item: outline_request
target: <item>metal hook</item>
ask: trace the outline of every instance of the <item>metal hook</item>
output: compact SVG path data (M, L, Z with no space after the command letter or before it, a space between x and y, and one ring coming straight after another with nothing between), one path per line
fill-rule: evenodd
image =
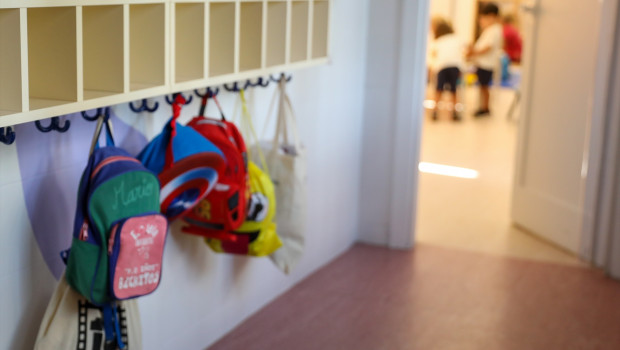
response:
M71 124L69 120L66 120L64 125L60 127L60 118L58 117L52 117L51 120L50 125L46 127L42 126L41 121L39 120L35 121L35 125L40 132L46 133L50 132L54 130L60 132L58 133L63 133L69 130Z
M239 92L240 90L237 82L234 82L233 86L232 88L227 85L228 84L223 84L224 89L229 92Z
M189 95L189 98L185 98L185 96L180 93L175 93L172 95L172 99L170 99L167 95L166 98L165 97L167 103L171 105L173 104L175 99L177 95L181 94L182 97L186 100L185 105L189 105L192 101L193 97L193 95Z
M147 99L142 99L140 106L136 108L133 104L133 102L129 102L129 106L132 111L136 113L144 112L144 111L152 113L156 111L157 110L159 106L159 102L155 102L154 106L152 107L148 107L148 103Z
M194 92L197 96L201 98L217 96L219 94L220 88L218 87L213 90L209 87L207 87L206 90L207 91L203 94L200 93L198 89L194 90Z
M109 115L110 107L106 107L104 108L97 108L96 111L95 115L91 116L87 114L87 111L82 111L81 113L83 118L88 121L97 121L97 119L101 116L105 116L103 117L109 118Z
M256 86L249 80L247 80L243 86L244 87L239 87L240 84L238 82L234 82L232 87L230 87L226 84L223 85L224 89L230 92L240 92L243 88L243 90L247 90L248 88Z
M81 114L84 119L88 121L96 121L98 118L102 113L102 108L97 108L96 111L95 115L93 116L88 115L87 111L82 111Z
M7 128L2 127L1 129L0 127L0 142L6 144L6 145L10 145L14 143L16 137L15 132L12 127L5 127Z
M270 79L274 82L279 83L283 80L281 79L285 79L286 82L290 82L292 78L292 76L286 77L285 73L281 73L279 78L278 79L272 78L274 77L270 75Z
M266 87L270 84L270 80L268 79L263 79L263 77L259 77L256 83L251 85L253 87Z

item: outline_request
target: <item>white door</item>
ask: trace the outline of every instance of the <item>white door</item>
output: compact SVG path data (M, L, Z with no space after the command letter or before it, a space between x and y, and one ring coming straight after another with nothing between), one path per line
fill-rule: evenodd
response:
M594 88L600 1L535 0L526 2L521 18L524 31L523 94L512 210L512 216L514 223L576 254L580 248L586 166L584 156L588 139L589 122L592 111L591 104Z

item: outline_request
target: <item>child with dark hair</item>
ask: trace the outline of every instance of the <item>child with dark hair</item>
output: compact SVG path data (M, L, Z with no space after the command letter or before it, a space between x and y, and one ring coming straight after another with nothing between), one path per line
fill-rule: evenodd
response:
M438 72L437 77L437 84L435 94L435 108L432 115L432 120L437 120L437 110L441 96L444 90L449 90L452 94L452 107L453 109L452 118L455 122L461 120L461 116L456 109L457 99L457 85L461 74L460 69L463 65L463 59L464 47L457 35L455 35L451 25L446 20L435 20L432 25L432 29L435 40L431 49L431 54L435 63L435 68Z
M490 95L489 87L493 79L493 71L497 69L499 65L503 47L503 29L499 21L499 7L494 3L490 2L482 5L479 15L479 24L483 31L473 48L468 52L468 58L472 59L477 67L477 72L481 95L481 102L479 110L473 116L480 117L490 115L489 105Z

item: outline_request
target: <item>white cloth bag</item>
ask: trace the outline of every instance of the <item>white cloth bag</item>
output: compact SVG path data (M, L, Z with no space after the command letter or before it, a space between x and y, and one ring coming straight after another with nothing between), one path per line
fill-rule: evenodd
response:
M75 349L80 350L105 350L105 333L103 327L103 318L101 310L90 303L68 285L63 273L59 281L46 310L38 333L34 349L39 350ZM132 300L117 302L121 332L126 350L142 350L141 327L139 311L137 301Z
M274 96L268 117L270 116L275 100L279 98L275 136L271 141L262 141L260 145L265 155L267 166L275 188L277 206L276 217L278 233L284 245L269 257L284 273L289 274L299 261L303 255L305 240L306 196L306 160L305 151L300 140L293 108L285 89L286 79L281 79ZM293 139L289 139L289 131L291 131Z

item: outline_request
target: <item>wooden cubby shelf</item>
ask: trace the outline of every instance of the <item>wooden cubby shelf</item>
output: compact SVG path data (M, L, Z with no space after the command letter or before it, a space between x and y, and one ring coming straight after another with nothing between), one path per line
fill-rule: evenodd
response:
M0 116L8 114L18 113L22 111L22 86L21 63L22 61L20 43L20 9L0 9Z
M259 69L262 67L262 54L263 6L263 1L254 1L250 2L242 2L240 12L240 21L239 68L240 71L245 71Z
M326 57L328 53L328 44L329 22L329 2L325 0L320 0L314 1L313 19L312 52L312 58L319 58Z
M329 59L329 29L331 0L1 0L0 5L0 127L8 126L151 97L258 77L327 63Z
M83 67L84 100L124 93L124 44L123 36L124 10L122 5L110 5L108 6L84 6L82 9Z
M27 9L28 33L28 66L30 109L34 110L77 101L78 97L76 19L76 7L50 7L48 8L31 8Z
M209 76L215 76L235 73L235 54L236 2L213 2L210 4L209 35Z
M286 47L287 23L286 19L287 15L287 3L279 1L268 1L267 6L267 36L266 51L267 59L266 66L271 67L286 64Z
M175 3L175 27L174 43L175 47L174 51L175 55L175 83L204 79L205 75L205 3Z
M132 91L165 85L166 57L165 41L166 37L166 6L163 2L159 4L135 4L129 5L129 25L130 90Z
M303 61L308 59L308 36L309 30L308 26L309 20L309 1L295 0L292 2L291 27L291 47L290 58L291 62L296 62Z

